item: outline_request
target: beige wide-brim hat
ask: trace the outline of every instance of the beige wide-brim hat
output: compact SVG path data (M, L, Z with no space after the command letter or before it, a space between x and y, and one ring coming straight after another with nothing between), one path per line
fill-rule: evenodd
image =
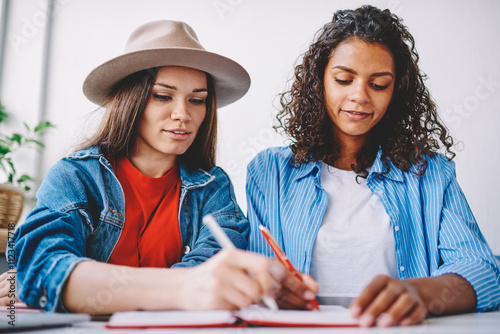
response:
M136 29L131 35L128 40L123 54L106 62L93 70L86 78L83 85L83 92L90 101L102 106L115 85L121 80L133 73L150 68L166 66L180 66L192 68L208 73L213 77L218 108L223 107L241 98L248 90L250 86L250 77L246 70L236 62L226 57L205 50L199 42L195 32L190 26L183 22L167 20L161 20L144 24Z

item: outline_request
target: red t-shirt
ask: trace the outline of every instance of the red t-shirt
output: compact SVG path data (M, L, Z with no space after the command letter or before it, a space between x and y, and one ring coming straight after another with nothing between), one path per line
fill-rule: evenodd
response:
M181 251L182 247L178 217L178 212L181 184L179 170L177 166L172 169L162 177L154 178L146 176L136 169L127 158L122 158L117 161L113 161L113 167L124 192L125 198L125 224L117 244L110 257L109 263L138 267L169 267L180 261L182 256Z

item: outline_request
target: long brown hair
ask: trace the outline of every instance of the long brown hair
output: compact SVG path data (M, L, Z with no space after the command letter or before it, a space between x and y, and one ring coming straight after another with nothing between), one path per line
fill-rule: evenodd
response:
M160 67L140 71L130 75L117 83L104 104L106 111L98 129L91 138L80 145L79 149L87 148L96 146L100 148L103 154L107 156L121 157L126 156L133 145L137 135L137 129L143 113L148 102ZM208 94L206 101L206 116L193 143L184 154L179 156L179 161L191 170L199 168L208 170L215 165L217 127L217 106L213 80L210 74L206 73Z
M389 161L402 171L409 171L414 164L418 167L417 174L423 175L427 167L426 155L432 156L444 145L446 156L451 160L455 155L451 150L453 141L437 114L436 107L424 83L425 75L419 70L418 63L419 58L413 37L399 18L388 10L381 10L372 6L363 6L355 10L340 10L334 13L332 21L326 24L318 33L315 41L304 55L302 63L295 68L295 79L290 90L282 94L280 100L282 109L277 116L280 125L276 129L282 128L292 141L293 162L295 167L310 161L327 161L331 164L339 160L340 146L332 132L330 120L325 105L323 77L326 66L335 48L343 41L349 38L356 37L368 43L379 43L387 47L393 56L396 68L396 78L392 101L382 120L371 130L366 144L357 154L356 163L350 167L361 176L367 177L366 169L371 166L380 146L382 150L382 161L386 168L385 174L390 171Z

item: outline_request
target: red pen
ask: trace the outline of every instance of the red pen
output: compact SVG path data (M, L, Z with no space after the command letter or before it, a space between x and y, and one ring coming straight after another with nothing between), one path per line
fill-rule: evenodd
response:
M294 268L292 264L286 255L279 246L269 230L264 225L258 225L261 232L280 262L296 277L302 282L304 281L298 271ZM309 301L315 310L320 310L319 305L316 299Z

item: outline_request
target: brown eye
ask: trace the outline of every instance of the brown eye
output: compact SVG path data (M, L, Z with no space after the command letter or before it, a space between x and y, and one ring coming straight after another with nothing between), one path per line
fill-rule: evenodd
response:
M167 101L172 99L171 96L167 95L155 94L153 94L153 97L158 100L163 101Z
M191 99L189 100L192 104L199 105L205 104L205 101L202 99Z
M347 80L335 79L335 81L341 85L346 85L352 82L352 80Z
M388 88L388 85L385 86L379 85L373 83L371 84L374 89L377 90L384 90Z

